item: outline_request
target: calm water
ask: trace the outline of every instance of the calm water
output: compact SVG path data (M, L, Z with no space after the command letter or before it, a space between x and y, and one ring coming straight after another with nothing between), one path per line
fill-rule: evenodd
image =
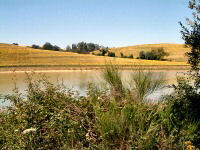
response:
M34 72L37 74L44 74L48 77L49 81L55 84L62 83L69 88L73 89L74 90L79 91L80 95L84 95L87 91L87 87L89 82L94 82L99 83L103 81L102 76L102 72L100 71L79 71L75 70L77 71L58 71L38 72ZM8 73L4 72L0 72L0 94L4 95L8 94L12 94L14 89L15 85L19 88L20 92L25 93L27 88L26 81L27 77L26 73L22 72L10 72ZM159 74L160 73L164 74L165 77L169 85L176 82L176 76L182 71L173 71L175 70L169 71L155 71L155 76ZM173 90L171 89L167 88L163 90L155 92L155 93L149 96L150 99L157 99L163 94L168 94ZM129 80L131 71L122 71L122 74L124 81ZM8 105L8 101L2 104L2 98L0 104L2 106Z

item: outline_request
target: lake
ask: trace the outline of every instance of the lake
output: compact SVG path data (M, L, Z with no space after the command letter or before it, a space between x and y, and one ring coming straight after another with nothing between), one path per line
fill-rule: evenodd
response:
M81 96L82 95L85 95L87 91L87 87L90 82L100 83L103 81L102 76L102 71L91 70L84 70L86 71L80 70L72 70L62 71L58 70L60 71L43 71L37 72L36 70L35 74L38 74L45 75L48 77L49 81L55 84L62 83L69 88L79 92ZM12 94L14 89L15 85L19 88L20 92L25 93L27 88L26 81L27 77L26 73L22 71L17 71L19 72L0 72L0 94L4 95L8 94ZM161 73L164 74L168 84L176 83L176 79L177 75L181 74L181 72L185 72L186 71L181 71L169 70L165 71L161 70L163 71L153 71L155 74L155 76ZM162 94L168 94L172 92L172 89L168 88L156 92L149 96L149 99L155 100L159 98ZM122 76L125 83L128 79L129 81L131 71L127 70L128 71L122 71ZM2 98L1 101L0 106L5 106L9 104L10 103L6 102L2 104ZM32 72L28 72L29 75Z

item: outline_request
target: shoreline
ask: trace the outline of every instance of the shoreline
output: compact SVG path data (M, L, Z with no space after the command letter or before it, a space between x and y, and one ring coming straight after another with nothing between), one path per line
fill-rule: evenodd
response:
M89 66L20 66L12 67L14 66L8 67L0 67L0 73L4 73L23 72L60 72L77 71L85 71L100 70L104 69L106 67L105 65L101 66L91 66L87 65ZM137 65L129 65L131 66L125 65L118 65L118 68L121 70L131 70L135 69L150 70L185 70L189 70L190 68L190 66L188 65L179 65L181 66L175 65L145 65L141 66Z

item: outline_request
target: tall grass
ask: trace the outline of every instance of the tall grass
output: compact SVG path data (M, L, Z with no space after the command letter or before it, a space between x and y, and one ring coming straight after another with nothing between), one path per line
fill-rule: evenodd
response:
M147 72L140 69L135 73L132 73L131 77L132 81L132 90L134 94L135 95L137 100L144 101L148 95L152 94L153 93L158 90L160 90L164 87L165 83L165 80L163 74L158 74L155 76L156 75L152 73L154 72L147 71Z

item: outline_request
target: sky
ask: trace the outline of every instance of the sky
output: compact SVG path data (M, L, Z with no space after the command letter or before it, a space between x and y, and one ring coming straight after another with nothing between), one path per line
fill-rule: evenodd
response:
M185 22L185 17L189 16L190 12L188 8L188 0L0 0L0 43L18 43L21 45L30 45L34 44L43 45L46 41L64 48L69 45L83 41L97 43L101 45L112 47L117 47L144 44L167 43L185 43L181 38L179 21Z

